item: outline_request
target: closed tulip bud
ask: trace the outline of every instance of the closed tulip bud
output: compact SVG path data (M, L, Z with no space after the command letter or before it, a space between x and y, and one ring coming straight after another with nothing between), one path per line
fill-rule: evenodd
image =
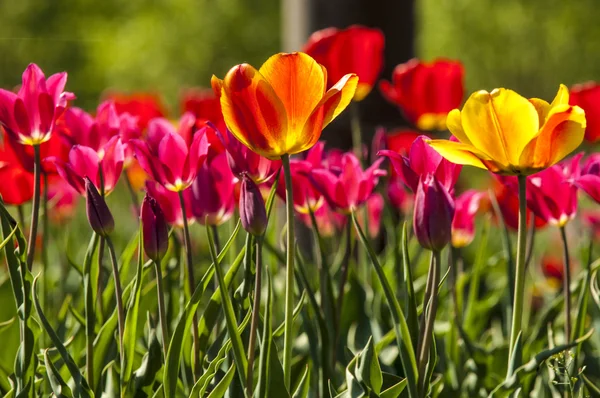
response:
M448 244L451 239L451 227L454 214L454 201L450 195L439 181L434 176L429 174L420 179L415 197L414 218L414 232L421 246L432 251L440 251Z
M265 204L261 193L257 185L252 179L245 175L244 175L242 180L239 204L240 217L243 228L248 232L256 236L260 236L264 234L267 224L267 218Z
M89 223L92 229L98 234L103 237L108 236L114 229L114 219L105 201L89 178L85 176L86 202L86 211Z
M152 197L146 194L141 207L141 216L143 235L144 250L147 256L155 262L159 262L164 256L168 247L168 226L163 212L158 202Z

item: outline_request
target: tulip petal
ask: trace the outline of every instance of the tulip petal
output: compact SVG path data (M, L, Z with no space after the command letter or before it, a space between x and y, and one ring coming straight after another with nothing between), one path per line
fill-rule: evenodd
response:
M317 105L322 99L326 89L326 78L320 65L311 57L304 53L297 52L288 54L282 53L271 56L259 69L259 73L267 80L286 109L288 131L292 134L301 132L307 120ZM287 144L293 144L297 139L290 139Z
M99 186L99 164L100 160L96 151L91 148L79 145L74 145L69 152L69 163L75 172L82 178L88 177L93 182L95 186Z
M551 104L552 109L556 106L569 104L569 91L567 87L563 84L560 84L559 87L558 91L556 95Z
M182 182L182 177L186 160L188 156L188 148L183 138L177 134L173 133L169 133L163 137L158 148L158 160L162 165L167 182L177 188Z
M108 141L102 149L101 166L104 179L104 186L105 194L109 193L114 189L123 169L124 155L124 151L125 147L119 136L114 136Z
M484 169L488 169L484 160L492 160L488 155L481 152L476 148L466 144L445 140L431 140L427 143L447 160L453 163L463 165L469 165Z
M461 114L464 131L475 148L486 153L499 163L508 166L508 164L517 165L523 149L527 144L537 133L539 129L539 118L534 106L525 98L513 91L500 88L491 92L479 91L472 94L465 104Z
M248 64L242 64L234 67L227 74L223 82L220 96L223 115L228 127L236 138L255 152L267 157L276 158L286 153L285 145L286 141L287 123L286 108L275 92L273 88L260 72Z
M55 74L51 75L46 81L46 86L48 94L50 94L53 100L53 103L58 104L60 100L61 95L63 92L66 85L67 79L67 73L65 72Z
M57 158L48 159L53 162L56 168L58 174L72 187L80 194L83 195L85 194L85 182L83 178L71 167L71 165Z
M206 158L210 147L206 133L203 131L197 131L194 136L190 147L188 156L183 173L182 178L186 183L191 183L196 176L198 170L202 165ZM208 130L211 127L204 127Z
M461 113L459 109L454 109L450 111L446 119L446 124L448 129L452 134L452 135L458 139L461 143L469 145L473 145L472 143L464 131L462 123Z
M575 185L582 190L598 203L600 204L600 176L589 174L580 177L575 180Z
M17 95L9 91L0 88L0 126L4 126L9 130L12 135L13 131L14 125L13 111L15 106L15 102L17 98Z
M148 145L143 140L135 139L128 142L129 146L133 148L136 158L138 162L142 169L156 181L162 184L165 182L165 177L162 165L157 162L156 158L150 151Z

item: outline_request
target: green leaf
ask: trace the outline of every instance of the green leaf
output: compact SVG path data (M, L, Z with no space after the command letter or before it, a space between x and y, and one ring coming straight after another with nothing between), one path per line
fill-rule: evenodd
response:
M17 224L15 226L9 234L5 238L1 243L0 241L0 250L2 250L6 244L7 244L12 241L13 237L18 229L19 229Z
M515 343L509 363L509 366L507 372L507 376L511 376L517 368L521 366L523 346L522 348L522 332L519 332L515 341Z
M380 282L383 288L385 296L394 320L394 326L396 333L396 338L400 353L400 357L407 380L409 397L412 398L417 398L417 367L414 349L406 319L399 303L391 288L377 257L360 226L354 212L352 212L351 217L360 240L366 249L370 257Z
M35 277L32 288L34 305L39 318L42 325L61 356L74 381L75 385L74 394L75 398L83 397L83 398L95 396L92 391L91 391L85 378L82 376L78 367L47 320L41 308L37 294L37 283L39 276Z
M307 398L308 396L309 391L310 387L310 375L309 368L307 365L301 379L292 397L293 398Z
M585 322L588 311L588 305L590 292L591 278L592 253L593 249L593 237L590 237L590 241L588 245L587 254L586 268L584 272L577 309L577 317L575 322L571 339L576 339L583 333L585 326ZM579 356L581 349L581 344L576 347L575 359Z
M478 296L479 294L481 278L487 257L486 256L487 241L488 241L489 222L486 222L482 231L479 248L476 259L472 268L470 282L469 290L465 312L464 325L465 330L472 337L478 335L480 330L478 326L482 323L480 321L482 313L476 309L476 305L480 300Z
M270 374L270 366L269 359L272 348L272 331L271 333L273 304L272 299L273 292L271 276L268 267L266 270L268 285L265 314L263 323L262 344L260 349L259 366L258 380L255 397L260 398L267 397L267 389L269 384Z
M211 264L202 281L196 288L192 296L188 302L177 324L170 341L164 373L164 387L166 398L175 397L179 370L180 360L183 348L183 344L190 332L193 317L199 305L206 287L204 279L214 270L214 264ZM225 278L228 285L241 265L245 250L241 250L237 257L230 267ZM219 259L221 262L230 246L226 244L219 255ZM214 293L210 304L214 302L212 300L217 292ZM232 236L236 234L237 228Z
M234 356L234 360L237 368L237 372L242 386L246 386L246 379L248 364L242 340L237 328L238 327L235 313L228 290L228 285L226 284L216 251L214 243L214 239L211 226L207 223L206 228L209 244L209 249L213 263L215 264L215 273L217 277L219 288L221 292L222 303L222 307L225 317L227 330L231 339Z
M404 390L407 384L407 380L406 379L402 379L402 380L382 392L379 396L381 398L398 398Z
M410 333L413 349L416 349L418 343L419 329L419 321L417 313L417 302L413 282L412 271L410 261L408 245L408 231L407 224L405 221L402 228L401 245L403 268L403 274L407 297L406 303L407 317L406 321Z
M222 398L230 385L232 380L235 373L235 364L232 364L227 372L221 381L217 384L213 390L209 395L208 398Z
M66 383L62 378L59 371L55 367L49 357L47 348L44 352L44 361L49 382L51 386L52 391L57 398L72 398L73 396L71 390Z
M124 329L124 338L123 347L125 347L125 353L124 357L125 363L122 367L122 377L124 384L129 383L133 370L135 351L137 336L137 330L138 318L143 280L143 260L144 250L141 224L138 235L138 255L137 268L135 282L132 293L130 296L129 305L126 314Z
M151 328L149 335L149 345L148 350L144 355L140 366L133 374L133 380L135 396L138 396L140 391L145 387L152 385L158 372L162 366L162 349L155 328ZM150 324L149 318L147 322L149 326Z
M292 318L294 322L295 322L300 314L302 309L304 308L305 300L307 296L307 291L303 290L298 302L295 308L294 309ZM284 328L285 324L282 322L273 333L274 338L275 337L279 337L283 336L284 332Z
M363 351L359 354L356 366L356 377L359 382L367 386L369 390L373 391L375 394L379 395L383 383L383 379L381 370L374 348L372 337L370 337Z

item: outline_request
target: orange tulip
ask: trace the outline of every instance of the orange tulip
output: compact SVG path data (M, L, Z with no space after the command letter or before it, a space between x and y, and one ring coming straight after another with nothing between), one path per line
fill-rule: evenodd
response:
M307 54L297 53L281 53L270 57L258 70L247 64L235 65L222 80L213 75L211 82L215 95L219 96L226 125L236 138L253 151L269 159L277 159L284 155L290 155L308 150L320 139L322 129L343 111L353 98L359 78L354 74L347 74L327 91L327 70Z

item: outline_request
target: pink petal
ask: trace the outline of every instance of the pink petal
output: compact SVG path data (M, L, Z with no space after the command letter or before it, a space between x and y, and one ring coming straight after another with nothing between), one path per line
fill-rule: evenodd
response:
M102 149L104 155L101 161L101 165L104 179L104 188L106 195L114 189L123 169L124 153L125 146L121 141L120 137L114 135Z
M183 178L184 167L188 156L188 148L183 138L175 133L169 133L164 136L159 145L158 150L158 159L163 168L166 182L174 186L180 185Z
M100 160L97 153L91 148L79 145L74 145L69 152L69 163L74 172L82 178L88 177L97 187L99 184L99 164Z
M85 180L74 171L71 165L57 158L48 158L48 162L49 161L53 162L59 175L72 187L80 194L83 195L85 194Z
M165 183L165 178L162 165L160 163L157 157L152 154L146 142L138 139L128 141L128 145L134 150L135 156L142 169L157 182L161 184L161 185Z
M148 144L151 151L157 154L160 143L165 136L169 134L176 134L175 128L173 126L170 121L164 118L156 118L151 120L148 124L148 128L146 141Z

